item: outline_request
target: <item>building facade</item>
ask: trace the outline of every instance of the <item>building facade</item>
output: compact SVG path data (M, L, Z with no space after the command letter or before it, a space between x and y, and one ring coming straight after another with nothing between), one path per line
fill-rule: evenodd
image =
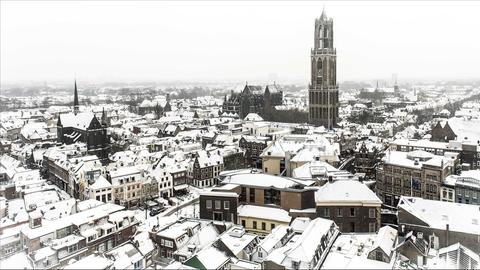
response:
M396 206L401 196L410 196L423 198L433 200L441 200L441 192L443 183L446 177L452 174L458 163L458 153L446 153L445 156L439 156L420 150L409 152L387 151L381 163L377 168L376 183L376 192L378 196L386 204L392 206Z
M234 192L204 192L200 194L199 201L200 211L199 209L201 219L207 219L219 221L223 221L232 222L237 224L237 214L238 198L238 194Z

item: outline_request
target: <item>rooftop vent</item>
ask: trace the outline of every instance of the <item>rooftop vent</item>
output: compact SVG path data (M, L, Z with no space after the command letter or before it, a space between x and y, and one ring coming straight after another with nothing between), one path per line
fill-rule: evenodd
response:
M232 229L229 233L230 236L234 237L238 237L238 238L242 237L245 233L245 229L240 227L236 227Z

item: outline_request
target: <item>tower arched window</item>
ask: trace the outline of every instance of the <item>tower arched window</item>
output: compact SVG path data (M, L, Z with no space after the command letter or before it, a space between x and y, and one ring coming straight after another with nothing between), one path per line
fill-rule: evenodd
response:
M318 59L317 64L317 84L322 84L323 78L323 66L322 59Z

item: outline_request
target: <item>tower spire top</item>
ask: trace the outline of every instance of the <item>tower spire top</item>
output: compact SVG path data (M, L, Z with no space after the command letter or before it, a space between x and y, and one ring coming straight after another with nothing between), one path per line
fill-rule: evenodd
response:
M76 77L74 83L74 114L77 114L79 111L79 106L78 93L76 81Z
M322 19L326 19L325 5L323 5L321 16L320 18Z

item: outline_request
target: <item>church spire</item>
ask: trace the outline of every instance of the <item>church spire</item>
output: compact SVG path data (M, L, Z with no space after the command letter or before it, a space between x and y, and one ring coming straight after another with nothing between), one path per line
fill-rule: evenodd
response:
M107 115L105 111L104 107L102 107L102 113L101 120L101 124L105 126L107 125Z
M78 92L77 87L76 80L75 78L74 87L74 114L76 115L79 111L79 107Z

